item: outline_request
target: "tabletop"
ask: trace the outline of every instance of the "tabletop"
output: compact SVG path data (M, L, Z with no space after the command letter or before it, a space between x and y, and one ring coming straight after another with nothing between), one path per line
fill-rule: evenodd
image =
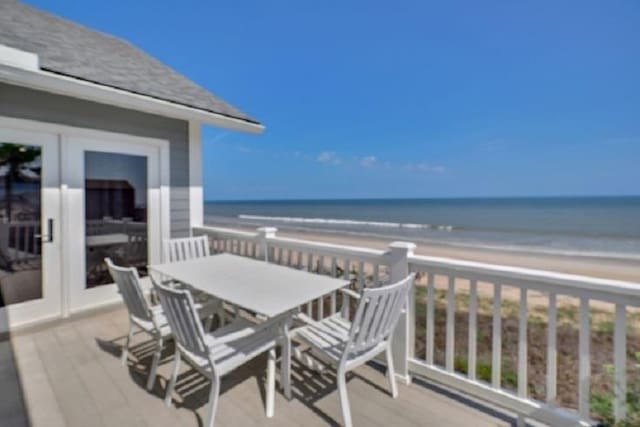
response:
M150 265L149 269L212 295L218 298L252 311L270 317L277 316L335 291L348 285L349 281L316 274L249 258L228 254L220 254L188 261L155 265Z
M113 234L96 235L86 236L86 244L88 247L92 247L107 246L124 244L128 243L128 238L127 234L121 233L111 233Z

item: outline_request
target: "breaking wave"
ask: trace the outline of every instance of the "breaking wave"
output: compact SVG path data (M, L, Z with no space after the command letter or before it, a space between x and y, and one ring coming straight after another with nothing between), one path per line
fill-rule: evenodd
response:
M297 224L339 225L349 226L372 227L398 229L415 229L445 231L451 231L455 228L451 225L438 225L424 224L402 223L391 222L369 221L364 221L348 219L317 218L295 217L269 216L253 215L239 214L238 218L243 220L264 221L279 222Z

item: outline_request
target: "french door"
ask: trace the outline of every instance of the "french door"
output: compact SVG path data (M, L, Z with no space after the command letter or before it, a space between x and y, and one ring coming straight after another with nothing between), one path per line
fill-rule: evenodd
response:
M10 127L0 120L0 331L7 331L10 326L26 324L60 316L62 303L61 280L61 239L60 218L61 212L59 160L60 147L59 136L55 133L37 132Z
M118 265L135 267L143 278L146 274L146 266L161 259L161 240L168 232L168 171L163 172L163 165L168 147L166 142L155 143L130 141L116 136L107 139L82 136L69 136L63 139L62 180L65 217L63 227L70 232L65 236L66 269L69 279L68 295L63 296L63 313L67 314L121 300L104 263L105 258L110 258Z

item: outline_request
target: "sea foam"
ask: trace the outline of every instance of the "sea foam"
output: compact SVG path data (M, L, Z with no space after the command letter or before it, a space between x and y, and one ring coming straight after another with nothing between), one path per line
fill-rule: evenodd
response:
M397 228L430 230L447 231L451 231L455 228L451 225L436 225L426 224L404 223L393 222L371 221L365 221L350 219L320 218L296 217L272 216L253 215L241 214L237 217L244 220L263 221L304 224L336 225L368 227L389 228Z

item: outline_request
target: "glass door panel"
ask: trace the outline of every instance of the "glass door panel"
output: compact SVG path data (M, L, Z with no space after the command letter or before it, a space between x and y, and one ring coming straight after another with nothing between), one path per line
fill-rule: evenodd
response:
M85 151L85 225L86 287L90 288L113 283L104 263L106 257L111 258L116 265L136 267L142 277L146 274L146 266L148 262L147 234L148 230L147 205L147 158L143 156L92 151Z
M0 307L39 299L43 297L42 276L41 225L41 147L5 142L0 142Z

